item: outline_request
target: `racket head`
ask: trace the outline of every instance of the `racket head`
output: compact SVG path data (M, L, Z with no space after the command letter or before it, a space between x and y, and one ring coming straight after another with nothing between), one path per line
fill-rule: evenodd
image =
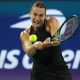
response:
M60 41L64 41L69 39L74 35L77 30L78 26L78 21L79 23L78 18L76 15L74 15L70 17L66 20L64 22L61 26L58 32L59 33L59 37Z

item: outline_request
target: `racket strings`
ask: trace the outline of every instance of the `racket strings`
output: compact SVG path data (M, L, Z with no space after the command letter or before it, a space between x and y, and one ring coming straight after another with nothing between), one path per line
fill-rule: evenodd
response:
M60 38L61 40L60 41L68 40L70 38L75 34L73 33L76 33L78 26L78 17L77 16L73 16L66 21L65 22L62 27L60 31L60 35L61 37ZM61 34L61 30L64 28L65 28L62 34Z

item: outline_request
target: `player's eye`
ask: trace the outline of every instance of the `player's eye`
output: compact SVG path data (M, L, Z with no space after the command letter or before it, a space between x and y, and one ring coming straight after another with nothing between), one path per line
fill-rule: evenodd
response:
M37 13L33 13L34 16L37 16Z
M41 17L43 17L43 14L38 15Z

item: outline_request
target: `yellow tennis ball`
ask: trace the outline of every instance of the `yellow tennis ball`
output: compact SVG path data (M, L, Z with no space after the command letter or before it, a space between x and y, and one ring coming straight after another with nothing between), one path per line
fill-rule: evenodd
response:
M30 42L34 42L37 41L37 36L34 34L33 34L29 36L29 40Z

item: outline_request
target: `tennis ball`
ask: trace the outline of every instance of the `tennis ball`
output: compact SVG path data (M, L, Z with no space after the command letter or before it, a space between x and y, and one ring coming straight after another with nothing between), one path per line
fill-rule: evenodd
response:
M34 42L37 41L37 36L34 34L33 34L29 36L29 40L30 42Z

